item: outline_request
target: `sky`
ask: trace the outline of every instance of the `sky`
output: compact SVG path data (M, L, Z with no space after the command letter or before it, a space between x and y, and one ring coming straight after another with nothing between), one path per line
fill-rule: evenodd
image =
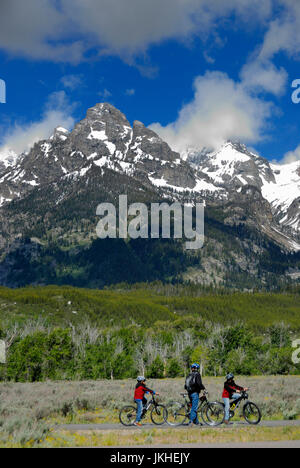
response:
M0 153L10 148L19 153L28 150L36 141L49 137L57 125L72 129L74 123L84 118L87 110L98 102L109 102L125 113L129 121L139 120L154 130L177 151L184 151L189 147L216 149L226 140L240 141L271 161L290 162L300 159L300 80L300 45L300 0L150 0L38 0L0 0L0 81L0 101L6 84L5 103L0 103Z

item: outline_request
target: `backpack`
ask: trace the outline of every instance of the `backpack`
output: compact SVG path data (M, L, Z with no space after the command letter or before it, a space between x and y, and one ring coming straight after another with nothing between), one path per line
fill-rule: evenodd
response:
M194 390L196 377L196 373L190 373L187 377L185 383L185 389L186 389L188 393L192 393Z

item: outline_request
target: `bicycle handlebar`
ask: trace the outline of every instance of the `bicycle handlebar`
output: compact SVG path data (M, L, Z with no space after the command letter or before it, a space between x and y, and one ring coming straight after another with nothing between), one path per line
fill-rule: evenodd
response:
M179 394L183 397L186 397L190 395L186 392L187 393L181 393ZM206 395L208 395L208 391L204 390L206 391L203 391L204 395L208 396Z

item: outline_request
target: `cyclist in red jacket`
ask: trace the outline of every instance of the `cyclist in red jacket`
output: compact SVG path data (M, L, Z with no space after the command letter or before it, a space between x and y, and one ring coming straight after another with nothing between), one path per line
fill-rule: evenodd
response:
M243 391L247 391L249 389L238 386L234 381L234 376L231 372L226 376L226 380L224 384L224 388L222 396L225 406L225 421L224 419L225 424L229 424L230 401L230 399L234 399L235 400L241 397L240 393Z
M138 376L134 394L134 399L137 405L137 411L136 420L134 424L134 425L138 426L142 426L140 422L142 417L143 407L145 407L147 403L147 398L146 400L145 395L146 393L150 393L154 395L156 394L159 395L155 391L150 389L151 388L146 387L145 382L146 380L144 376Z

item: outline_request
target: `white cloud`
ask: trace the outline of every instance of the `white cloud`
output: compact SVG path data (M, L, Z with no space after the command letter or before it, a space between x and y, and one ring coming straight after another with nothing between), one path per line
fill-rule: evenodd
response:
M74 124L74 119L72 116L73 106L70 106L65 95L64 90L60 92L56 92L50 95L45 107L44 113L41 120L36 122L32 122L25 125L17 124L10 128L2 138L2 143L0 149L0 153L6 153L9 149L18 154L29 151L36 142L50 137L56 127L61 126L68 129L72 128Z
M135 89L128 89L125 91L125 95L130 96L134 96L135 94Z
M225 0L150 0L124 0L120 1L108 0L62 0L58 1L48 0L1 0L0 11L0 48L13 55L57 61L78 62L84 59L84 53L96 47L100 55L106 53L121 56L124 60L144 52L152 45L170 39L185 40L190 39L193 35L206 36L216 29L219 20L235 15L238 21L256 24L269 17L271 9L271 0Z
M284 92L287 83L288 75L286 71L282 68L278 69L269 61L264 62L257 59L252 61L251 61L244 66L241 72L241 77L244 86L251 90L256 91L265 91L273 94L278 96Z
M294 151L290 151L285 154L282 161L280 162L285 163L290 163L298 161L300 161L300 144Z
M259 57L261 60L272 59L274 55L280 52L285 52L292 56L298 56L300 49L300 5L299 1L291 0L277 0L283 9L271 23L265 36L260 52Z
M104 90L98 93L98 94L102 99L106 99L112 96L112 94L109 90L105 88Z
M1 0L0 9L0 48L13 56L24 56L33 59L38 59L54 61L66 61L74 63L79 62L82 58L85 46L82 41L77 39L67 40L72 28L67 19L62 13L55 8L55 3L51 0Z
M192 16L196 4L195 0L152 0L152 2L136 0L123 0L116 5L115 1L107 0L66 0L62 0L65 10L84 36L89 36L94 44L96 44L107 53L129 56L145 51L150 44L154 44L170 38L185 37L194 31L195 26Z
M189 146L213 148L217 148L225 141L229 139L236 140L238 139L248 143L255 143L263 137L266 123L272 108L271 104L259 99L247 90L241 82L234 82L226 74L219 72L208 72L203 76L197 77L194 83L195 93L193 101L183 106L176 121L164 127L157 123L151 125L150 127L169 143L171 147L180 152L185 150Z
M214 64L215 63L215 59L209 55L210 54L206 51L205 50L203 54L205 61L206 59L206 62L210 64Z
M83 79L82 75L81 75L69 74L71 75L66 75L61 78L61 82L65 88L67 88L73 91L74 90L83 86Z
M274 7L277 7L276 15L273 14L273 18L268 25L262 44L256 49L251 58L241 71L241 77L245 84L249 89L266 91L278 95L284 92L288 76L287 72L282 68L276 68L273 62L278 53L283 52L294 58L299 59L300 47L300 2L293 0L274 0Z
M276 16L270 23L261 45L252 59L243 69L241 73L242 78L247 86L251 88L259 88L271 92L276 95L280 94L284 91L288 76L286 70L276 68L273 63L277 54L284 53L296 60L300 60L300 2L293 0L277 0L275 3L279 9ZM290 163L300 160L300 144L294 151L290 151L285 154L281 162L284 163Z
M144 0L123 0L116 6L116 2L108 0L61 0L65 10L84 36L88 35L92 41L107 52L127 57L146 51L151 44L157 44L165 40L172 39L186 40L194 35L207 35L216 28L217 21L230 16L234 13L238 19L248 23L262 21L270 15L272 0L251 0L214 0L154 0L148 1Z

